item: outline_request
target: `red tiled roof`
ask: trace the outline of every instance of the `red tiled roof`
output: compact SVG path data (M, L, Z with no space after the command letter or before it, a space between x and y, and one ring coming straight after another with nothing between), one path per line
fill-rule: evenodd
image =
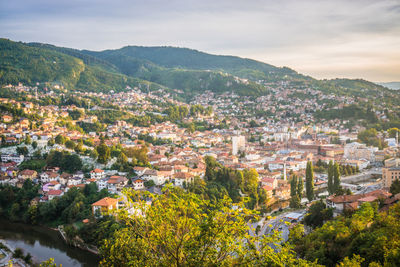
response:
M117 204L118 203L118 199L110 198L111 197L106 197L92 204L92 206L101 206L106 207Z
M50 190L48 193L48 195L53 195L58 196L62 194L64 192L61 190Z

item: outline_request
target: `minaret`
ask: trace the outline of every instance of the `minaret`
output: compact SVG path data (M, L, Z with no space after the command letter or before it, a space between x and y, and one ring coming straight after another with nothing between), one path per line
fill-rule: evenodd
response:
M396 143L398 147L399 145L399 139L398 141L399 136L399 132L397 130L396 133Z
M283 177L284 175L283 179L286 180L287 180L286 167L286 163L284 163L284 168Z

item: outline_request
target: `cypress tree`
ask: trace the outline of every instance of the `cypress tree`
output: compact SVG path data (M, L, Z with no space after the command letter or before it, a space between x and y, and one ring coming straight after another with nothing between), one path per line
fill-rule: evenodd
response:
M301 178L299 178L294 174L293 176L292 174L291 187L291 195L290 204L289 204L291 208L299 208L300 206L300 199L298 193L298 188Z
M292 176L291 183L291 197L295 196L297 193L297 177L295 174Z
M333 175L334 179L333 184L334 192L336 192L340 187L340 171L338 163L337 162L334 164L333 171Z
M333 164L332 160L329 161L328 170L328 190L329 194L333 194L334 193L333 176Z
M300 200L301 200L303 196L303 192L304 188L303 179L301 177L298 179L297 190L297 194Z
M308 163L307 161L306 176L306 192L307 198L310 202L311 201L314 199L314 179L313 166L311 161L309 161Z

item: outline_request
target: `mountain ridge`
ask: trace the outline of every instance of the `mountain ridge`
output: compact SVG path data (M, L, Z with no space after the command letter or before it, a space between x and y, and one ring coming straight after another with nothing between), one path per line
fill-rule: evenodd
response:
M268 94L270 87L278 86L282 81L301 88L312 87L324 91L342 94L356 94L368 92L374 94L378 91L388 89L380 85L361 79L342 79L320 80L299 73L287 67L276 67L270 64L255 60L228 55L213 55L193 49L168 46L125 46L119 49L111 49L100 51L81 50L40 43L28 43L16 42L6 39L0 39L0 46L2 50L0 54L0 83L4 84L20 80L29 84L36 82L53 82L58 80L70 89L110 91L109 90L119 91L143 83L151 84L153 89L162 88L183 90L185 96L189 97L207 90L219 93L230 91L236 92L240 95L256 96ZM61 69L50 68L53 57L68 63ZM74 69L75 75L70 75L68 67Z

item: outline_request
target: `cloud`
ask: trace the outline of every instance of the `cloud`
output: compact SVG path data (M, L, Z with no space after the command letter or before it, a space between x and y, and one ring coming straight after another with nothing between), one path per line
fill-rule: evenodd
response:
M399 42L400 30L400 3L396 0L375 1L371 0L337 0L333 1L317 0L298 1L294 0L272 1L253 0L249 1L227 0L215 1L174 0L168 1L157 0L139 1L74 0L66 1L36 0L1 1L0 8L0 35L14 40L46 42L69 47L99 50L120 47L126 45L170 45L197 49L212 53L237 55L256 59L280 66L285 65L319 78L330 77L360 77L378 81L400 80L400 68L394 69L400 56Z

